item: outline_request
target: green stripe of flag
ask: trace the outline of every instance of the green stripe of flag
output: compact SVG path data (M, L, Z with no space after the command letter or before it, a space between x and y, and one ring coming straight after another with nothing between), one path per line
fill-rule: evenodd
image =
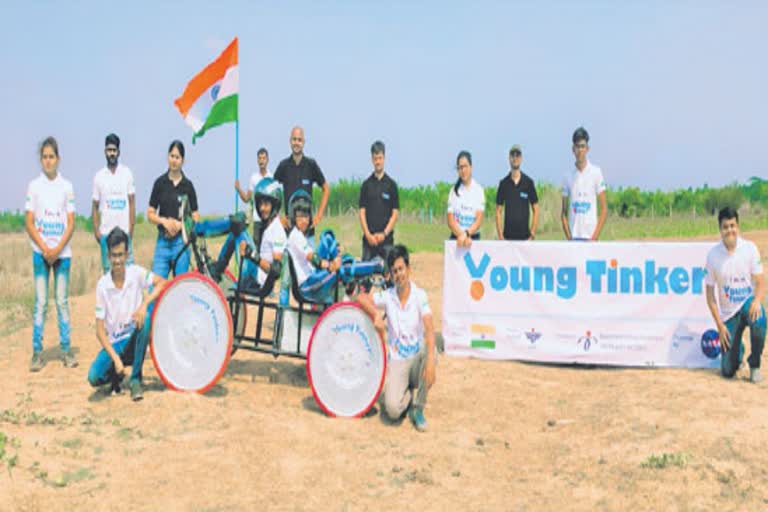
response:
M193 144L197 138L203 136L208 129L230 122L234 122L238 120L238 94L233 94L219 100L213 104L204 124L200 130L193 135Z
M471 340L471 348L490 349L495 349L495 340L480 339Z

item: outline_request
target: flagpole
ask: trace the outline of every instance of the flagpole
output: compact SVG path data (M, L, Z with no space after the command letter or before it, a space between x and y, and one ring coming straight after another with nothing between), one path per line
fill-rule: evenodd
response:
M239 182L239 118L235 123L235 177ZM235 212L238 212L239 199L239 195L237 189L235 192Z

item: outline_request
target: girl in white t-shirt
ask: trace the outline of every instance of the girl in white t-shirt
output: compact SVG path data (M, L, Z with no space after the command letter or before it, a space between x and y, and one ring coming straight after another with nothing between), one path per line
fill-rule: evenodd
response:
M45 363L42 358L44 324L47 307L49 277L52 269L54 274L55 299L58 316L59 337L64 366L69 368L77 366L77 361L70 349L70 317L68 305L68 290L71 256L70 240L73 234L75 213L74 196L72 184L58 173L59 153L57 141L52 137L48 137L40 145L40 156L43 172L29 184L25 202L26 220L25 225L33 251L33 269L35 296L33 323L33 355L30 366L30 371L36 372L42 369Z
M457 247L469 247L472 240L479 240L485 204L485 198L483 188L472 177L472 157L468 151L462 151L458 154L456 163L458 175L458 179L455 185L451 190L448 197L447 220L451 233L450 240L457 240Z

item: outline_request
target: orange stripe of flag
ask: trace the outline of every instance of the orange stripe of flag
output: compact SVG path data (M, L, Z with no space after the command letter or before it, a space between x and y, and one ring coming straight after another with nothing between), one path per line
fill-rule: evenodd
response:
M236 36L216 60L212 62L196 75L192 79L187 85L181 96L174 101L177 108L184 118L192 106L199 97L216 82L222 79L229 68L238 65L238 39Z

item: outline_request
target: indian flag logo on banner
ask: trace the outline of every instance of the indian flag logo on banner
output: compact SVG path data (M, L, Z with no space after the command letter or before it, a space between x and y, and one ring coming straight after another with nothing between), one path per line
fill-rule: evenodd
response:
M211 62L188 83L183 93L174 103L188 125L194 130L193 143L209 129L222 124L238 121L239 70L238 65L238 39L235 38L215 61Z

